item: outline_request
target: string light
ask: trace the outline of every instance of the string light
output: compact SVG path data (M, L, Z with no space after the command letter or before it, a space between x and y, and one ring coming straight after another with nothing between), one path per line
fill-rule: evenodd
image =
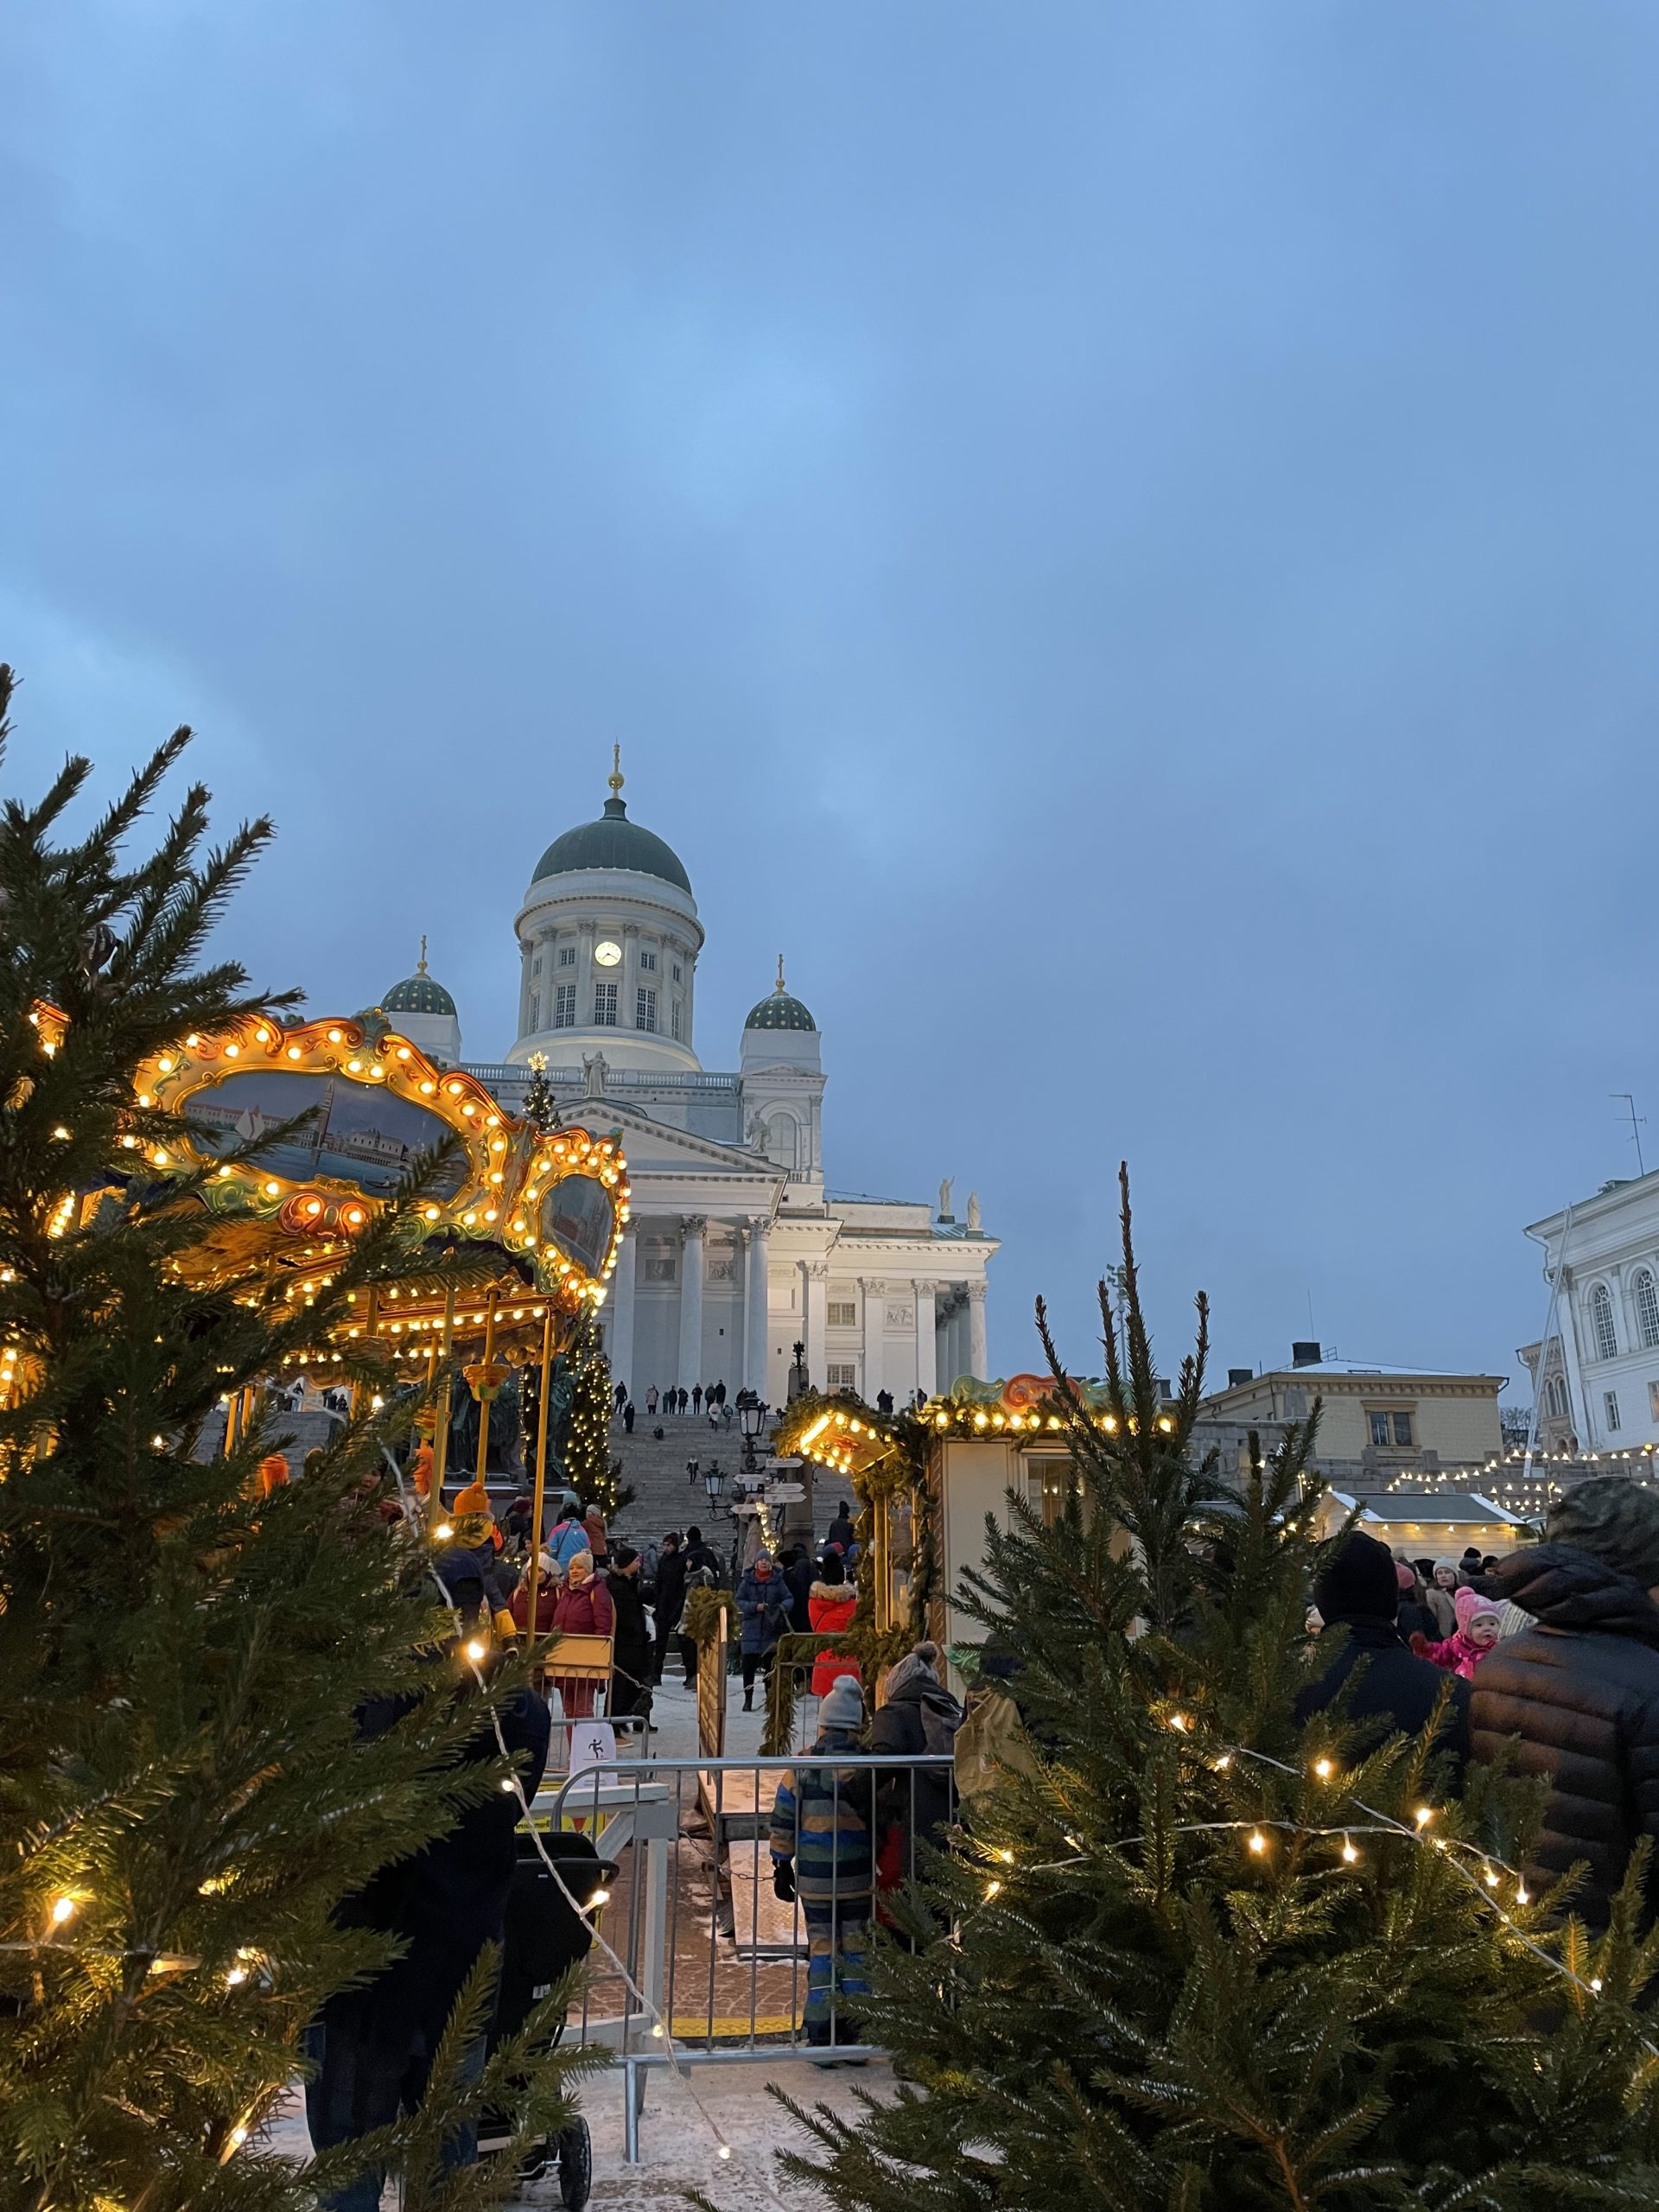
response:
M78 1908L77 1900L67 1894L59 1896L54 1902L50 1909L50 1917L53 1924L60 1926L66 1923L74 1914Z
M1257 1828L1252 1832L1248 1839L1248 1847L1252 1853L1257 1854L1264 1853L1267 1849L1267 1837Z

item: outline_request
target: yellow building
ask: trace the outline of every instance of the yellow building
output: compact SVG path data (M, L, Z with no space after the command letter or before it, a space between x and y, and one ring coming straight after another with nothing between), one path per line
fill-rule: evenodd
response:
M1322 1408L1314 1462L1332 1483L1367 1495L1406 1475L1483 1466L1503 1453L1497 1399L1507 1378L1325 1360L1315 1344L1297 1344L1289 1367L1256 1375L1231 1370L1227 1388L1205 1400L1200 1418L1207 1438L1217 1431L1278 1425L1307 1419L1317 1399Z

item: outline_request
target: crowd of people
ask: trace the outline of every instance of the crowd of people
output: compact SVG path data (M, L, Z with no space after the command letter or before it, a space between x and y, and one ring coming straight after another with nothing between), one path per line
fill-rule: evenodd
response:
M1380 1738L1396 1729L1414 1737L1433 1726L1454 1789L1470 1758L1491 1761L1513 1745L1516 1771L1548 1783L1543 1820L1526 1879L1541 1885L1580 1866L1586 1871L1572 1909L1592 1928L1605 1927L1635 1848L1645 1839L1656 1847L1647 1880L1649 1910L1659 1914L1659 1494L1624 1477L1581 1481L1553 1501L1541 1541L1498 1559L1466 1552L1461 1560L1417 1561L1398 1557L1363 1532L1351 1534L1315 1585L1310 1624L1342 1647L1300 1702L1301 1718L1327 1708L1352 1680L1344 1709Z

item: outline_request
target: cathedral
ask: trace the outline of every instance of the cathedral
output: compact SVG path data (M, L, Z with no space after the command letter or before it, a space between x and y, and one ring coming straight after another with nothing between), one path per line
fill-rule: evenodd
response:
M543 1066L562 1119L620 1132L632 1182L631 1216L604 1314L613 1372L641 1401L648 1387L749 1386L772 1405L783 1402L798 1341L811 1385L902 1399L987 1372L986 1269L999 1244L981 1228L976 1198L957 1219L949 1182L934 1206L830 1190L824 1177L823 1039L809 1007L786 988L781 958L774 985L746 1017L734 1072L705 1070L696 1049L696 981L704 937L686 867L664 840L629 817L619 767L600 818L564 831L537 861L514 923L520 958L518 1035L501 1063L464 1060L456 1003L425 968L386 992L381 1006L396 1027L435 1058L464 1065L517 1112L535 1066Z

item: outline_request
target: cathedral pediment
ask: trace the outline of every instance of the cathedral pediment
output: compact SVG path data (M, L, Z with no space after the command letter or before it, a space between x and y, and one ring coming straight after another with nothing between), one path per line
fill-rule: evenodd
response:
M589 1125L619 1128L630 1174L679 1170L705 1174L715 1172L740 1176L760 1187L779 1180L774 1164L752 1151L696 1135L658 1121L612 1098L584 1099L569 1109L569 1118L580 1118Z

